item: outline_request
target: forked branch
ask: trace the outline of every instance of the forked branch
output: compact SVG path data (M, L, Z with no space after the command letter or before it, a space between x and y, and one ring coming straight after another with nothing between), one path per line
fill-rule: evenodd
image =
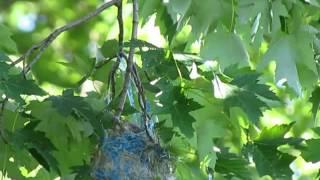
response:
M106 9L114 5L118 4L121 0L113 0L103 4L94 11L90 13L83 17L73 21L63 26L58 28L55 30L43 40L39 43L34 45L24 54L18 59L12 63L10 64L13 66L23 61L24 62L34 53L36 53L34 57L28 65L24 66L24 67L23 71L25 75L31 68L40 58L42 54L49 45L62 33L82 24L86 22L92 18L98 15Z
M135 46L131 43L130 46L129 54L127 62L127 66L125 74L123 87L119 96L119 102L118 106L114 115L114 121L119 122L120 122L120 118L123 111L125 102L126 100L127 92L128 90L131 77L132 68L133 64L133 60L135 51ZM132 27L131 42L137 41L138 27L139 16L138 13L139 9L137 0L133 0L133 23L132 21L133 26Z

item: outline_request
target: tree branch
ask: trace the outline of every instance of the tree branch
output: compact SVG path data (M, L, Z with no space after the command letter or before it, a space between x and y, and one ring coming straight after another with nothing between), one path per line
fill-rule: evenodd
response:
M115 95L115 77L116 71L118 68L120 64L121 56L123 52L124 36L124 26L123 21L122 4L122 0L117 4L118 11L117 18L119 29L119 35L118 39L119 45L118 43L119 48L119 52L117 57L117 61L113 65L111 70L109 74L108 83L108 89L111 88L111 98L113 99Z
M25 67L24 68L23 73L26 74L31 68L40 58L42 54L45 50L60 34L86 22L92 18L98 15L106 9L118 3L119 3L120 0L112 0L112 1L104 3L94 11L90 13L83 17L73 21L55 30L43 40L39 43L34 45L29 49L28 49L26 53L21 56L20 58L10 64L13 66L21 62L21 61L25 62L30 56L32 53L36 52L35 56L30 63Z
M142 111L142 114L144 122L144 127L147 135L149 139L153 142L158 143L158 141L156 137L155 136L154 137L152 132L149 132L149 130L148 126L151 118L148 113L147 106L146 97L145 97L143 85L142 86L141 80L137 71L135 64L133 64L132 69L132 76L137 89L138 89L138 102L140 107Z
M123 20L122 5L122 0L120 0L118 4L117 3L118 11L117 17L119 29L119 52L122 52L123 51L124 37L124 27Z
M127 91L129 86L131 73L132 71L133 59L135 51L135 46L131 43L130 46L129 54L128 58L127 65L124 82L123 87L119 96L119 103L113 118L114 118L114 121L118 123L120 122L120 118L123 110L126 99ZM131 41L132 43L133 42L137 39L138 29L139 14L138 13L139 9L137 0L133 0L133 20L132 24L133 24L132 28Z

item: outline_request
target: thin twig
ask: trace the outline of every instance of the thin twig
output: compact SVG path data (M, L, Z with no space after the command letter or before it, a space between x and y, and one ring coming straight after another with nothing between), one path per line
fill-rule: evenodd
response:
M122 10L122 1L123 0L119 1L117 5L118 11L117 18L119 30L119 36L118 40L119 52L117 57L117 61L113 64L112 68L109 74L108 83L108 89L112 88L111 89L111 98L114 99L115 95L115 76L116 72L119 67L121 59L122 53L123 55L124 33L123 15Z
M151 118L148 113L146 99L144 92L144 90L143 86L141 82L141 80L137 71L135 64L133 64L132 69L132 75L136 86L138 90L138 99L139 105L142 111L142 114L144 122L144 127L147 135L152 142L157 142L157 139L153 139L155 138L150 134L149 130L148 125Z
M114 118L114 121L119 123L120 122L120 118L123 110L126 99L127 91L129 86L131 73L132 71L132 67L135 50L135 48L133 44L130 44L129 56L128 57L127 66L124 81L123 87L119 96L119 103L113 118ZM133 26L132 27L131 42L133 42L137 39L138 29L138 22L139 18L138 11L139 11L138 2L137 0L133 0L133 23L132 21Z
M98 69L102 67L110 62L111 62L112 58L113 59L117 57L116 56L112 57L105 59L101 61L96 64L95 63L94 69Z
M95 63L91 70L77 82L78 87L79 86L81 85L90 77L99 69L110 62L112 62L110 61L116 57L110 57L110 58L102 60L103 61L97 62L99 63L93 62Z
M118 3L121 0L112 0L112 1L104 3L94 11L90 13L83 17L73 21L55 30L43 40L39 43L34 45L29 49L28 49L26 53L21 56L20 58L10 64L13 66L21 62L21 61L25 61L29 58L32 53L36 52L35 56L34 57L30 63L25 67L24 68L23 73L26 74L31 68L40 58L42 54L45 50L60 34L86 22L92 18L98 15L106 9Z
M119 52L121 53L123 51L124 39L124 27L123 20L122 5L122 0L120 0L117 5L118 9L117 20L118 20L119 32L119 40L118 38L119 44Z
M146 113L146 99L144 93L144 89L141 82L140 78L137 72L136 67L134 64L132 67L132 76L136 86L138 90L138 97L139 95L138 100L139 104L143 112Z
M108 81L108 89L111 88L111 98L113 99L115 95L115 78L116 72L118 68L120 63L118 62L120 62L117 57L117 60L113 65L111 70L109 74Z

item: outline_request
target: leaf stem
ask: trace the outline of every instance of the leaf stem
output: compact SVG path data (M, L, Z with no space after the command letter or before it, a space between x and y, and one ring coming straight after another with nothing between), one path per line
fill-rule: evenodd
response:
M232 14L230 28L230 32L233 32L234 26L235 11L235 9L234 0L231 0L232 5L231 9L232 7Z
M183 83L183 80L181 71L180 70L176 59L174 59L175 64L179 77L180 81L180 85L184 84Z

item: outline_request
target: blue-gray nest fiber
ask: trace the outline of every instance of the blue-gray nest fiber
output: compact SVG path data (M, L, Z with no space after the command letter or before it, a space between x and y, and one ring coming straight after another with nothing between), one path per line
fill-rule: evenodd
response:
M144 132L135 133L130 131L126 131L121 133L116 133L109 135L104 138L103 143L95 160L92 176L97 180L143 180L162 179L169 180L173 179L171 164L168 153L157 144L151 143Z

